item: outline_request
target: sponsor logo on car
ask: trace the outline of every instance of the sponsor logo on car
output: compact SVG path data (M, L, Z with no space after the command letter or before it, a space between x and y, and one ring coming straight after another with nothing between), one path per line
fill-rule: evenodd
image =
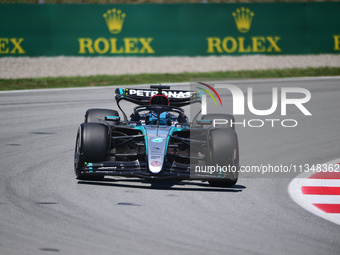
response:
M164 138L158 138L160 137L156 138L155 138L150 141L154 142L162 142Z
M158 91L156 90L146 90L130 89L126 89L126 93L130 95L140 96L145 97L151 97L158 94ZM190 91L162 91L162 94L170 98L189 98L191 95Z
M151 166L156 167L157 167L161 166L161 162L157 161L153 161L152 163L151 161Z

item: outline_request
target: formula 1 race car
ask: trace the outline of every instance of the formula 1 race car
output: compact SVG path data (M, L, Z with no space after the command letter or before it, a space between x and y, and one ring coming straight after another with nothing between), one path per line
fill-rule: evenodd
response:
M211 186L224 187L232 186L237 182L239 170L239 157L238 140L235 130L230 124L234 117L228 114L212 114L200 115L199 111L190 123L182 107L201 102L201 93L194 91L169 90L171 86L151 85L149 89L140 89L122 88L116 89L116 99L118 107L122 112L124 120L120 118L118 111L110 109L90 109L86 111L84 123L80 125L77 134L74 159L74 166L76 177L82 180L98 180L103 179L105 175L113 176L136 177L151 180L187 180L191 179L198 180L207 180ZM121 101L127 101L138 105L128 119L120 104ZM224 119L226 124L220 125L214 125L214 119Z

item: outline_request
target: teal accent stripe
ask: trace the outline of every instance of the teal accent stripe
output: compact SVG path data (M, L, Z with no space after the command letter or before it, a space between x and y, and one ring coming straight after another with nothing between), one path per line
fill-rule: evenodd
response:
M176 131L181 131L183 128L172 127L169 132L169 135L171 135ZM168 135L167 139L166 146L164 154L165 156L167 151L170 138Z
M166 146L164 151L164 155L166 155L167 151L170 138L169 136L167 137Z
M133 126L134 128L140 130L145 136L144 135L146 150L146 155L148 155L148 144L147 140L146 131L144 126Z

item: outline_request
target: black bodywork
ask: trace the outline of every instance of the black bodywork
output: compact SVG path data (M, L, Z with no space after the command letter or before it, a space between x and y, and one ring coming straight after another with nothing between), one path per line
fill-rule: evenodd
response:
M119 116L103 116L98 119L98 125L105 125L107 129L108 143L106 160L98 162L85 161L81 165L78 160L81 156L81 142L77 141L75 157L75 169L78 177L95 175L99 176L109 175L114 176L137 177L148 179L213 179L230 178L230 173L195 173L195 165L213 164L210 150L209 133L218 128L211 126L211 120L197 120L198 113L191 123L181 107L196 103L201 103L200 93L193 91L184 91L168 90L169 86L151 86L151 90L139 89L117 89L115 98L119 108L123 114L124 120L120 120ZM120 101L127 101L138 105L128 119L120 105ZM168 105L150 103L150 99L155 95L165 95L168 99ZM230 162L238 167L238 157L230 158ZM77 137L82 135L82 125ZM162 114L167 117L162 119ZM235 173L231 177L235 179Z

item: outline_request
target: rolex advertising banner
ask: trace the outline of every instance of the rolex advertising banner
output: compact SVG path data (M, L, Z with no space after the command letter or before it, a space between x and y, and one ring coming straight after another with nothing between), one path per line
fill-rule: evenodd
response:
M339 17L340 3L336 2L324 3L265 3L243 4L146 4L124 5L48 5L0 4L0 57L11 56L174 56L242 55L247 54L307 54L340 53L340 21Z

